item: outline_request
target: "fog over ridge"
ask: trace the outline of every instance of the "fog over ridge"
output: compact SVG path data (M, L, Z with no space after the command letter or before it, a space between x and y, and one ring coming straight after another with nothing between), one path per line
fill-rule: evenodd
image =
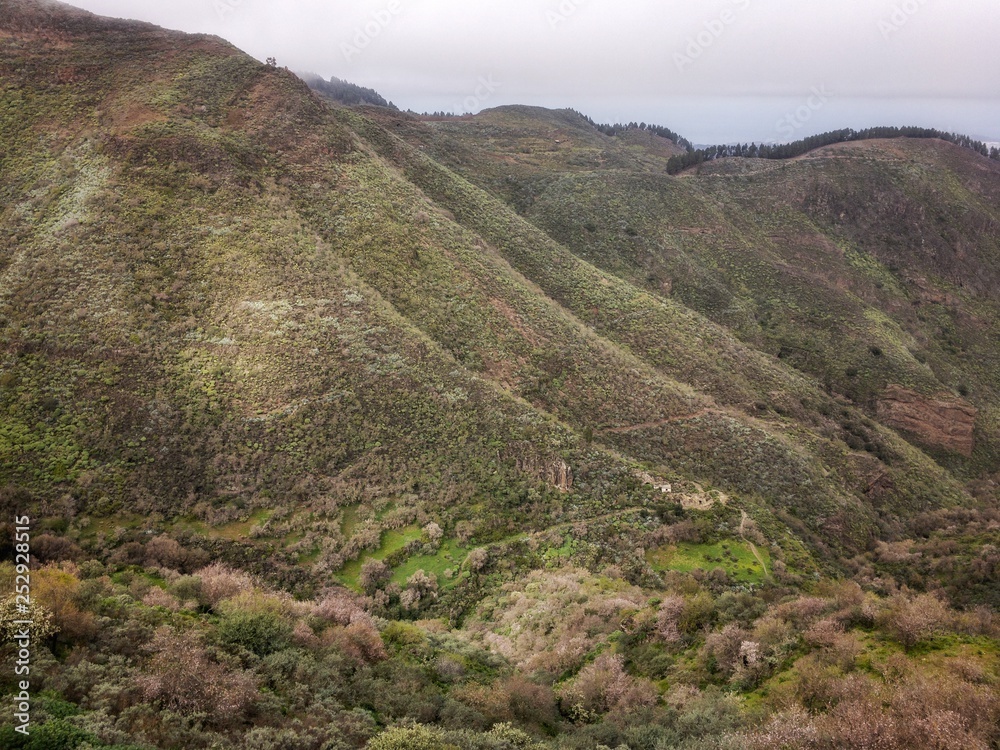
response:
M980 138L1000 141L1000 82L995 75L999 63L1000 11L992 0L945 3L941 0L828 0L822 3L794 3L787 0L710 0L694 3L671 0L484 0L472 4L455 0L302 0L293 4L264 0L178 0L169 4L147 0L79 0L76 5L104 15L138 18L172 28L220 35L259 59L272 56L289 69L337 77L376 89L403 109L465 111L512 103L577 108L599 120L643 120L661 122L697 141L782 140L788 131L777 123L806 105L816 89L831 93L805 124L796 120L795 137L827 129L881 124L926 126L965 132Z

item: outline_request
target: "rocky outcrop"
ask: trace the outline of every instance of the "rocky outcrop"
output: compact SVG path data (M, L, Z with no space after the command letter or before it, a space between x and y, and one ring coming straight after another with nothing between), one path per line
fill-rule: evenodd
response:
M567 492L571 490L573 485L573 474L569 465L565 461L557 460L548 465L546 468L544 479L563 492Z
M553 485L560 491L568 492L572 489L574 479L572 469L565 461L559 458L541 456L535 453L530 443L520 442L511 444L505 454L505 458L514 460L519 471Z
M877 406L878 417L884 424L911 435L925 445L942 448L970 457L974 447L974 431L977 409L967 402L949 394L927 397L898 385L890 385Z

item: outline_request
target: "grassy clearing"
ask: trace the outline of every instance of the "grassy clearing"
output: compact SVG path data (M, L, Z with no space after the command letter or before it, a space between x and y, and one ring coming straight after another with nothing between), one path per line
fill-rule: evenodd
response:
M359 511L359 506L351 506L344 509L341 531L345 539L350 538L360 522Z
M269 509L260 509L251 514L247 520L234 522L217 527L209 530L209 536L216 536L234 541L247 538L251 529L255 526L263 525L275 511Z
M713 544L681 544L658 548L647 552L646 558L655 570L660 571L673 570L683 572L691 572L696 569L709 570L722 567L731 579L743 583L761 584L768 577L746 542L727 541ZM758 552L766 564L770 566L770 556L768 550L758 548Z
M173 525L173 529L189 531L209 538L226 539L232 541L246 540L249 536L251 529L264 524L274 513L274 509L257 509L244 520L235 521L217 526L212 526L194 518L188 517L178 519Z
M408 544L421 538L421 529L414 526L386 532L382 535L380 547L376 551L363 553L358 559L348 562L341 570L337 577L346 585L357 588L362 565L366 561L371 559L378 560L384 560L387 556L404 548Z
M460 567L470 550L459 546L456 540L445 541L435 555L417 555L410 558L394 569L392 578L393 582L403 585L409 577L419 570L437 578L439 583L447 587L453 586L458 580L457 574ZM449 577L444 574L449 570L453 571L454 575Z
M440 583L448 588L459 581L457 574L470 549L459 546L457 540L446 540L435 554L414 554L393 568L392 581L404 586L407 579L419 570L437 578ZM408 527L400 530L389 531L383 534L381 545L377 551L363 553L358 559L346 563L338 575L340 581L357 589L362 565L369 560L385 560L390 556L403 550L410 544L421 539L421 530L416 527ZM456 574L450 577L444 574L450 569Z
M143 518L137 515L125 513L118 513L113 516L89 519L89 523L80 527L79 537L81 541L88 542L92 541L99 537L111 535L116 529L120 528L132 531L138 530L143 525Z

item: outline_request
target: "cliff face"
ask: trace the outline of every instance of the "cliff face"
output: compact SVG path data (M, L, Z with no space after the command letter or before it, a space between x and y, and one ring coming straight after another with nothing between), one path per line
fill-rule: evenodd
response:
M971 456L974 448L974 431L977 409L967 402L946 394L931 399L897 385L890 385L878 406L878 414L881 421L894 428L911 434L927 445L953 451L965 456Z

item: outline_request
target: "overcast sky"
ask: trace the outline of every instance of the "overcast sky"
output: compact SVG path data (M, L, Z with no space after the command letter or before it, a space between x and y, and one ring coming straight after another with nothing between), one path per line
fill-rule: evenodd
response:
M889 124L916 124L960 131L1000 142L1000 1L988 0L285 0L79 0L71 4L106 15L147 20L173 29L218 34L259 59L272 56L289 69L339 77L376 89L403 109L464 111L517 102L579 109L601 121L643 120L668 126L696 141L787 140L834 128Z

